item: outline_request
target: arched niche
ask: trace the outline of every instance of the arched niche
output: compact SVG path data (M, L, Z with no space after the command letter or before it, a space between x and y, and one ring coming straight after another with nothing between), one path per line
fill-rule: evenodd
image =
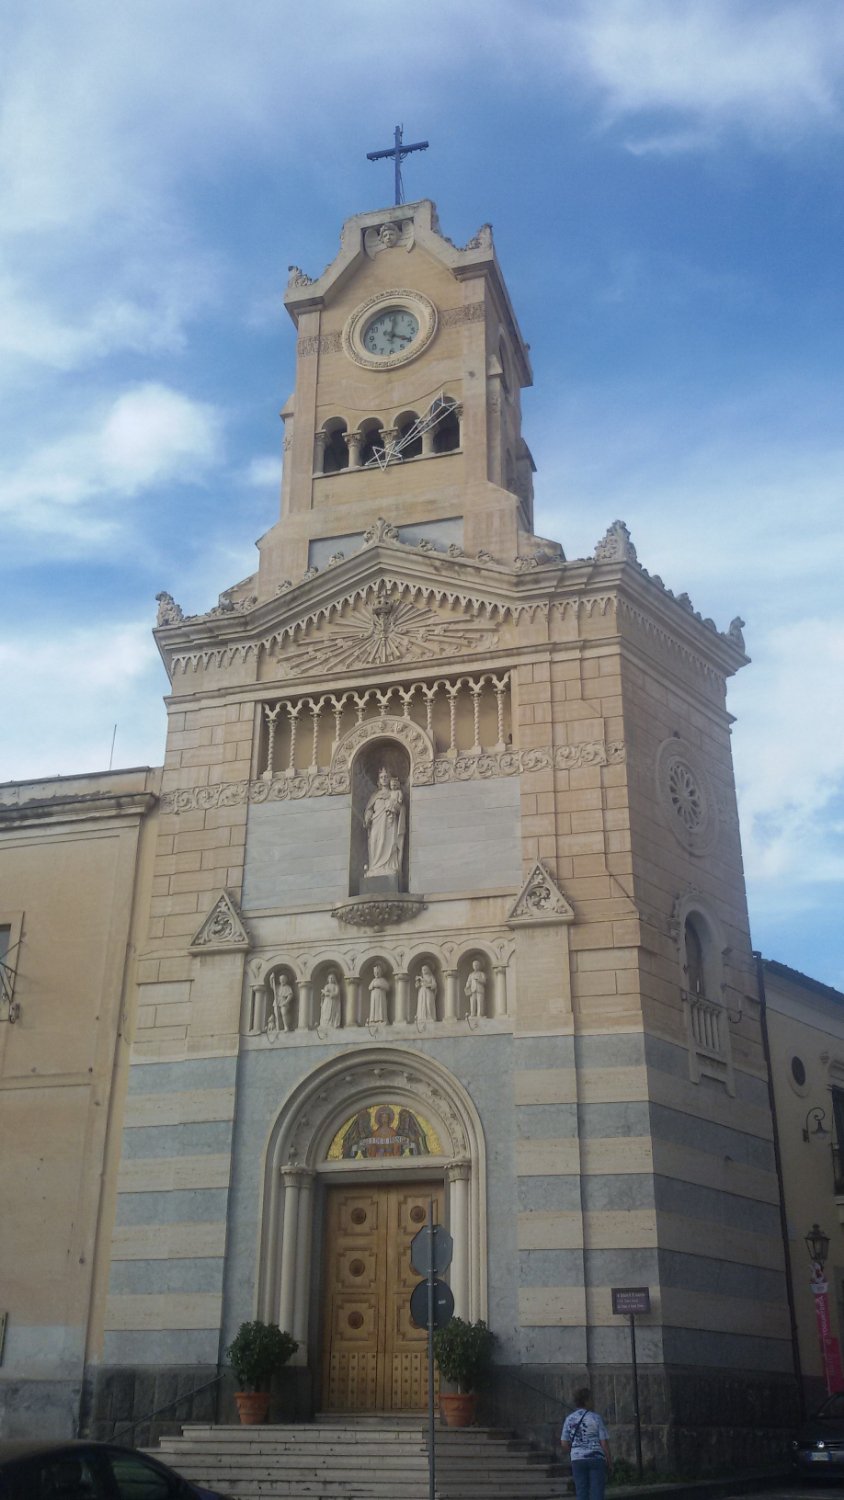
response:
M296 1086L285 1101L271 1129L264 1157L256 1305L256 1315L290 1330L302 1346L297 1362L307 1360L309 1347L315 1353L317 1328L312 1326L320 1268L319 1230L325 1191L330 1185L346 1182L441 1179L444 1183L449 1228L455 1245L449 1276L457 1314L471 1320L487 1316L486 1180L484 1139L480 1120L471 1098L455 1075L434 1059L396 1047L371 1047L353 1057L332 1058ZM344 1123L385 1099L428 1122L439 1152L377 1159L330 1159L329 1151Z
M351 895L370 894L391 894L408 890L411 759L406 746L388 736L381 735L364 743L354 756L351 775L352 809L349 873L349 890Z

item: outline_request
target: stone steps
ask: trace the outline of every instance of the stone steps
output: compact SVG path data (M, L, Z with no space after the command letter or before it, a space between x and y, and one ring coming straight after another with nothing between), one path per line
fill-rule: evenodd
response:
M312 1424L284 1424L261 1427L186 1425L178 1437L163 1437L155 1454L192 1481L232 1494L239 1500L392 1500L428 1500L427 1421L420 1416L367 1416L359 1418L322 1417ZM561 1491L561 1469L511 1433L487 1428L454 1429L436 1428L437 1500L556 1500Z

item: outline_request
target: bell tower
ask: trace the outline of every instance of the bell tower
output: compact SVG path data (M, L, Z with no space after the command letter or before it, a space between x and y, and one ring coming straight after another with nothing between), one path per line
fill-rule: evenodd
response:
M519 553L519 536L532 533L532 459L521 433L520 391L533 383L529 358L496 258L490 225L484 225L462 250L441 234L433 203L427 200L357 215L344 224L339 256L315 279L293 266L284 302L298 332L295 392L281 413L285 424L281 520L261 539L260 599L274 593L287 576L294 581L340 552L349 553L379 515L389 514L403 537L511 558Z

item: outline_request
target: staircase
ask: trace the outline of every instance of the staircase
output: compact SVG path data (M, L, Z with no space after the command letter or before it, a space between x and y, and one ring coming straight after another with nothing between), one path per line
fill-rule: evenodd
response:
M428 1500L427 1422L421 1417L373 1417L319 1420L312 1424L251 1427L190 1424L182 1428L181 1436L163 1437L154 1454L188 1479L243 1500L391 1500ZM437 1500L558 1500L565 1491L566 1469L508 1433L487 1428L449 1429L438 1426L436 1436Z

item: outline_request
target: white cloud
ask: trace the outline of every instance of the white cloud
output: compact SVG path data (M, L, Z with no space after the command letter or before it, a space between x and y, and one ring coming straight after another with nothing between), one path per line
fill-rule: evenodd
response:
M731 691L731 708L738 714L735 747L746 869L750 880L801 885L844 881L841 817L844 795L844 618L830 621L806 618L776 627L756 648L754 666L741 676Z
M121 518L113 502L130 499L142 490L167 481L191 481L201 477L219 456L221 419L215 409L158 383L147 383L123 392L106 408L91 414L68 436L38 448L16 467L0 473L0 513L6 512L12 524L22 530L99 539Z
M248 466L245 475L246 483L257 488L268 488L277 489L281 480L281 460L280 455L268 455L254 458Z
M844 10L833 0L781 0L777 3L749 3L745 0L586 0L559 21L560 38L569 47L576 72L600 91L608 123L650 113L643 134L629 142L633 150L681 151L697 147L731 126L747 127L758 140L800 138L814 128L841 130L844 65ZM655 131L653 113L684 115L695 123Z
M0 644L0 662L6 706L0 755L0 781L82 773L107 767L116 722L114 765L160 764L163 751L164 711L160 701L167 685L147 621L66 629L58 648L55 636L27 635L6 637Z

